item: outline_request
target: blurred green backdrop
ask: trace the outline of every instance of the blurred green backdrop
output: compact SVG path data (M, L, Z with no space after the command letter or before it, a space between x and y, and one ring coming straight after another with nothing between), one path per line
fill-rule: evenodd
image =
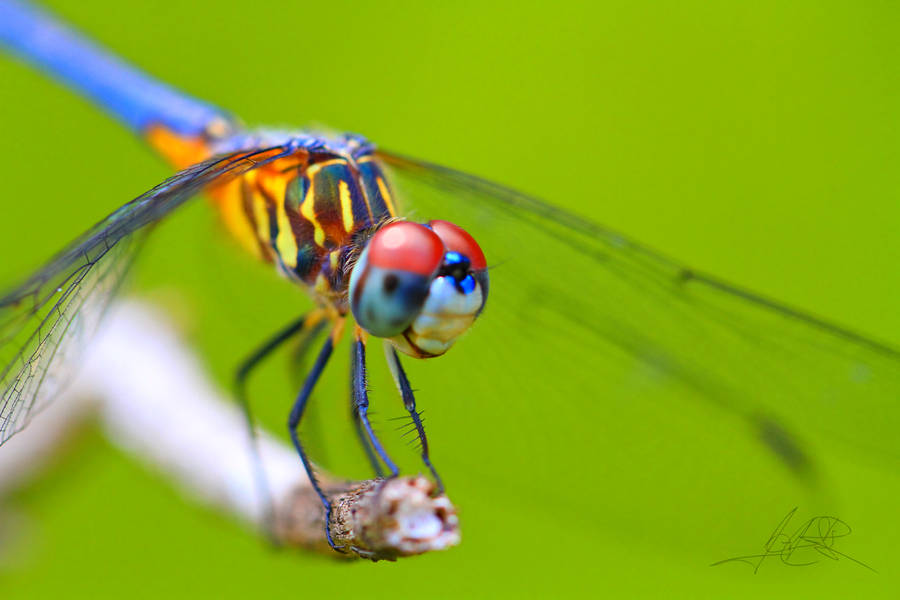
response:
M699 267L894 343L900 342L897 265L900 254L897 161L900 156L897 10L891 3L816 3L418 2L241 3L219 2L47 2L57 14L151 73L195 95L226 107L250 124L322 124L363 133L383 145L508 182L622 231ZM831 474L858 492L844 517L856 531L844 550L878 568L878 576L845 562L794 570L771 564L755 577L740 564L709 569L709 562L756 550L786 511L793 483L764 459L750 460L720 488L705 481L693 486L689 470L672 474L698 502L685 507L656 494L655 481L627 490L610 490L597 480L592 489L646 514L632 537L626 520L605 536L602 515L580 514L591 526L571 525L566 514L501 501L510 492L470 473L484 453L510 448L508 479L529 477L528 453L543 451L515 435L518 427L548 429L548 460L602 461L591 445L511 407L512 425L480 422L480 404L511 399L460 399L432 397L427 404L434 456L462 513L463 545L451 551L392 564L340 564L315 556L269 550L252 534L211 511L191 505L156 475L112 449L97 432L85 432L42 480L7 503L27 516L29 537L12 550L16 567L0 570L0 592L5 597L244 597L248 596L487 597L611 596L753 597L805 594L876 597L898 589L896 496L900 489L897 464L830 449ZM29 68L0 58L3 197L0 224L0 281L11 282L121 203L159 182L169 171L146 147L94 108ZM159 230L140 265L137 287L173 310L211 371L224 386L243 353L298 311L298 295L224 241L208 208L200 201ZM293 389L280 358L253 385L265 421L279 426ZM344 382L335 381L318 395L318 422L346 421ZM338 472L355 461L358 451L341 435L319 443ZM711 424L659 406L673 426L702 438ZM658 431L645 442L662 460L669 431ZM747 514L741 499L771 494L764 510ZM657 544L647 524L658 524L667 542ZM565 497L567 482L542 478L561 487L545 494ZM646 430L624 422L622 438ZM771 490L760 490L758 482L772 471ZM323 408L332 388L341 401ZM591 506L592 498L579 498L577 511ZM801 506L797 519L815 515Z

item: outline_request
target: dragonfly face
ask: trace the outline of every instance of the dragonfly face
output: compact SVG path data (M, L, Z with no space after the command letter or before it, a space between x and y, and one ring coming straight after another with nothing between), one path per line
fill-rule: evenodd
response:
M432 221L425 225L398 220L382 228L374 234L352 270L349 293L351 311L361 327L373 335L390 339L395 348L413 357L422 358L434 357L445 353L459 336L469 328L483 308L487 297L488 279L484 254L471 236L461 228L446 221Z

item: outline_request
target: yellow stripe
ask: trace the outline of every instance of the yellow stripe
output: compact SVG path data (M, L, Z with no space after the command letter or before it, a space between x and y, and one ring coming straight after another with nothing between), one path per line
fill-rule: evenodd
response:
M300 207L300 213L305 218L314 226L314 239L316 244L321 247L324 247L325 237L325 233L320 223L318 222L314 207L315 197L314 198L315 181L315 177L319 170L326 166L337 164L345 164L346 160L339 158L313 164L307 169L306 174L309 180L309 187L305 198Z
M315 172L309 173L310 179L310 184L306 194L305 198L300 207L300 213L305 218L314 226L314 239L316 244L321 247L324 247L325 234L323 229L317 220L314 205L315 198L314 193L314 185L313 176Z
M347 162L343 159L337 158L339 159L331 159L326 161L318 162L314 164L309 166L307 170L307 174L311 177L320 170L324 167L336 164L343 164Z
M396 208L393 203L393 200L385 182L382 177L377 177L376 180L379 190L387 208L391 216L397 216Z
M267 186L270 197L275 199L278 234L276 238L276 248L284 264L291 269L297 266L297 258L298 246L285 210L286 182L285 177L275 177L270 180L273 185Z
M352 202L349 187L344 180L339 180L339 194L342 213L343 226L346 232L351 232L354 226L354 218L352 208Z

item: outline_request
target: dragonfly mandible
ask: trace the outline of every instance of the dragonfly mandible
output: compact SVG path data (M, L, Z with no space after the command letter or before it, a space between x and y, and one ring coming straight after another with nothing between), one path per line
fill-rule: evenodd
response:
M790 469L801 476L812 470L812 460L796 436L797 423L895 454L895 435L872 435L873 420L888 433L896 428L886 408L900 392L900 354L895 348L692 269L625 236L531 196L470 174L380 149L359 135L247 128L223 110L184 95L136 70L29 5L8 1L0 4L0 40L13 52L95 101L180 169L177 174L113 212L0 299L0 348L13 355L0 366L0 443L19 431L58 391L69 350L80 334L88 334L123 277L137 243L151 228L201 192L211 196L227 228L247 250L310 292L318 308L285 326L239 368L239 399L247 406L243 383L253 368L280 345L302 333L331 328L290 414L290 435L313 482L316 478L297 431L309 395L341 337L347 320L353 316L351 382L356 430L377 474L395 474L398 469L369 424L365 356L369 338L384 338L388 365L420 439L422 458L439 483L414 397L397 351L419 358L441 355L481 312L488 294L487 257L502 265L491 274L491 305L473 335L499 347L520 346L534 352L523 362L561 398L577 393L603 403L605 384L635 373L666 386L678 386L736 416ZM551 330L564 331L566 343L556 354L545 351Z

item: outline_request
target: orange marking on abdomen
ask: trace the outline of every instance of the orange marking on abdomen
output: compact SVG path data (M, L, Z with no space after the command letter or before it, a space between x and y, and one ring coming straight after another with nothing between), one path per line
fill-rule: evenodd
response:
M190 138L181 137L160 125L154 125L148 128L146 135L148 143L178 170L184 169L212 157L212 152L205 140L200 137Z
M241 184L249 174L208 189L205 194L211 199L225 226L234 238L255 257L267 262L271 262L271 255L266 250L269 241L260 239L245 209L245 200ZM159 125L155 125L148 128L146 135L148 143L177 169L184 169L212 157L212 150L207 142L202 137L188 138L182 137ZM254 198L249 202L262 201Z

